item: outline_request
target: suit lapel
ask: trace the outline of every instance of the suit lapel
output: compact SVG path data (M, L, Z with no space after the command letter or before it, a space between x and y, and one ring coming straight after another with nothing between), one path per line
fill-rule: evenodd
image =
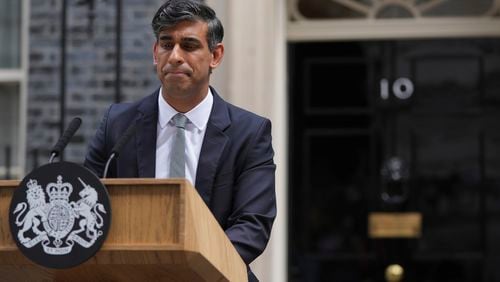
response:
M198 192L207 205L209 205L212 192L213 185L222 154L229 141L228 136L223 132L230 124L230 120L226 103L218 96L215 90L211 88L213 94L214 100L206 131L199 158L195 185Z
M157 91L146 98L138 108L139 113L138 124L138 129L136 133L138 169L138 176L144 178L155 178L156 146L157 129L158 109L158 95L159 91Z
M227 103L221 99L213 88L211 88L214 100L199 158L195 185L197 190L207 205L209 204L213 185L221 157L229 140L224 131L231 123L228 112ZM139 116L137 121L139 126L136 134L136 138L138 167L138 177L155 178L156 146L157 129L158 111L158 104L157 102L159 91L157 91L145 99L138 108Z

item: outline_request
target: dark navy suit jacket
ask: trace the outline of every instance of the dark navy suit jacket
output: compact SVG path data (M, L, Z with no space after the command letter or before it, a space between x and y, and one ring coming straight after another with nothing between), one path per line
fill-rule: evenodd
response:
M226 102L211 88L214 100L199 158L195 187L247 265L262 253L268 241L273 221L276 215L275 182L275 165L273 161L274 152L271 143L271 124L269 120L234 106ZM110 165L108 177L132 177L151 178L155 177L155 163L159 90L135 103L114 104L109 109L89 146L84 165L94 171L98 176L102 177L105 164L112 148L130 124L135 122L138 126L135 136L123 147L119 159Z

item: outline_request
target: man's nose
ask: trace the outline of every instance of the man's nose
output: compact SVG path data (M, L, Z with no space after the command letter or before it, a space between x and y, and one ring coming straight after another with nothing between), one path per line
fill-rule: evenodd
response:
M182 50L178 44L176 44L170 53L169 60L169 64L174 65L180 65L184 62L183 55L182 57L183 53Z

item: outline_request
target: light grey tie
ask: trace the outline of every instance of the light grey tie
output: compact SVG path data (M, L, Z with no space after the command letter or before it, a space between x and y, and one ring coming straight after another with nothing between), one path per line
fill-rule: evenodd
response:
M171 178L185 178L185 126L188 120L186 116L178 112L172 119L176 128L176 133L174 138L173 143L171 154L170 173Z

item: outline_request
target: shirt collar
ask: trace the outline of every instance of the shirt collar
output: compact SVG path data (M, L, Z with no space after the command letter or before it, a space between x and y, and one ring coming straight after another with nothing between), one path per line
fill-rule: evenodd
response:
M204 130L207 124L213 104L213 96L211 91L209 87L208 93L204 99L196 106L188 112L184 114L195 127L199 130ZM172 118L172 117L178 113L175 109L166 102L162 95L162 86L160 89L158 101L159 109L158 123L161 128L165 128Z

